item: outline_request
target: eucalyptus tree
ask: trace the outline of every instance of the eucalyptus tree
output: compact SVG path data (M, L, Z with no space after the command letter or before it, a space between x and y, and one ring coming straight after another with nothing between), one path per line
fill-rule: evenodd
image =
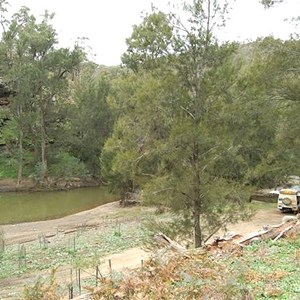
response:
M214 28L223 27L228 6L219 4L216 0L194 0L191 5L185 4L185 11L188 16L187 20L182 20L175 14L166 14L156 11L146 16L141 24L134 27L131 37L127 39L128 50L123 56L123 63L133 71L136 78L131 84L127 81L127 91L121 98L119 93L114 99L127 99L127 108L118 121L113 136L106 145L107 156L111 155L111 168L115 175L123 176L122 170L127 169L126 178L134 178L133 174L138 170L138 177L147 173L147 180L142 180L138 186L143 192L143 197L151 202L170 206L181 212L184 217L192 222L194 243L196 247L201 246L205 239L222 224L243 216L243 200L235 190L232 178L224 176L224 172L219 173L216 163L221 156L234 150L231 141L229 126L225 126L223 112L230 103L230 90L234 82L234 67L231 63L231 56L236 49L235 45L229 44L220 45L214 35ZM149 127L153 123L158 126ZM160 135L154 136L158 130ZM119 101L120 108L123 102ZM125 150L132 149L131 153ZM146 81L140 84L140 80Z
M107 138L111 133L114 119L111 110L108 105L107 100L110 90L110 83L114 72L114 68L108 68L100 67L95 64L88 62L82 65L80 75L74 81L72 85L72 95L71 93L72 102L69 108L69 117L68 125L69 129L66 142L70 152L76 157L86 164L90 174L96 177L100 177L100 164L99 157L101 154L104 143Z
M72 73L79 65L83 58L82 50L76 47L72 50L56 47L57 42L55 30L50 23L54 16L46 11L40 24L30 12L28 8L22 7L19 12L13 15L12 20L5 24L1 42L1 67L4 81L8 84L14 95L11 100L11 111L19 132L18 138L19 150L19 172L18 181L20 181L22 174L23 151L24 135L26 134L28 140L28 145L34 145L40 154L40 170L42 179L47 178L47 146L55 140L55 136L50 136L50 128L57 126L60 121L57 117L60 107L60 103L67 98L68 84L68 74Z

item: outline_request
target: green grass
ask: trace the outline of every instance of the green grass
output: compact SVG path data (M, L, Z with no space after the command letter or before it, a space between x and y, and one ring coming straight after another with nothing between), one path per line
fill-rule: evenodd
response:
M275 209L276 207L277 202L276 201L274 202L255 201L251 201L253 202L249 203L249 207L250 207L255 210L266 210Z

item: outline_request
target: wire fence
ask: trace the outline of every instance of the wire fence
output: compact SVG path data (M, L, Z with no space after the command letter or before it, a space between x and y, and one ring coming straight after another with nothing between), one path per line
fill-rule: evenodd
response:
M7 245L1 244L0 263L0 273L4 274L6 268L10 268L11 277L0 280L0 300L22 299L24 291L24 285L31 287L39 280L41 279L47 283L47 276L49 280L50 274L45 277L45 273L52 269L56 269L55 275L60 291L71 299L82 294L85 286L94 287L98 286L100 279L104 276L110 276L116 272L118 272L113 270L114 259L109 259L105 262L101 261L108 253L103 252L97 259L97 261L92 268L78 267L76 262L66 263L59 263L42 271L37 271L38 267L31 267L37 259L33 256L37 255L42 257L38 257L41 267L51 263L51 259L55 260L59 258L54 255L80 259L81 254L89 256L88 249L82 250L80 243L88 245L90 237L97 232L109 231L114 238L120 237L124 240L122 229L125 226L134 226L142 221L143 218L134 216L132 217L123 217L115 218L105 217L96 224L81 223L74 229L63 230L56 228L55 233L46 234L42 233L37 234L35 241L28 242L17 245ZM11 261L9 266L5 266L2 259L6 253L10 253ZM82 236L87 236L84 243L80 240ZM94 248L96 243L91 242L90 249ZM100 244L95 246L101 248ZM141 265L144 263L141 258ZM31 275L35 272L35 276ZM61 249L60 252L56 249Z
M106 269L104 266L97 266L93 269L83 269L79 268L74 270L75 269L70 269L70 277L68 286L68 292L69 300L82 295L86 295L88 293L84 289L85 286L92 287L97 287L101 284L100 279L104 277L112 277L117 275L115 274L119 274L118 271L114 271L113 266L113 260L108 258L107 264L108 264ZM144 261L145 260L141 259L140 264L140 268L143 269Z
M59 292L66 297L69 297L66 299L72 299L84 295L86 296L90 293L84 288L88 287L91 288L101 286L101 278L108 277L115 277L121 271L114 271L113 265L114 261L112 259L108 259L106 268L104 265L98 266L98 265L93 268L84 269L82 268L65 268L57 269L54 276L59 287ZM0 288L0 299L6 300L11 299L22 299L24 292L20 290L16 289L12 286L12 289L6 290L2 293ZM46 286L50 281L50 274L48 274L47 277L43 276L43 280ZM32 288L36 283L38 279L36 277L35 282L33 278L30 285ZM140 268L142 269L145 261L141 258L140 264Z

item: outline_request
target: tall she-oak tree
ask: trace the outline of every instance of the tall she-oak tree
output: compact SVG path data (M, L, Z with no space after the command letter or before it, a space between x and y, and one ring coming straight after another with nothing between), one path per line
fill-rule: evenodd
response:
M228 4L222 6L215 0L194 0L191 5L184 5L188 18L184 22L173 14L167 15L161 12L155 11L145 17L142 23L134 28L131 37L127 39L128 50L123 56L123 63L133 71L133 75L124 79L125 89L118 86L113 97L120 109L120 117L115 128L114 134L105 147L104 157L110 157L110 169L119 183L121 178L131 179L139 189L143 189L143 197L149 201L169 206L182 213L185 219L190 220L193 228L195 247L201 246L205 239L222 224L243 216L243 201L235 189L235 185L230 177L218 172L217 161L224 154L236 150L231 143L230 130L228 119L222 113L230 103L230 90L234 82L234 67L230 63L230 59L235 50L235 45L226 44L220 45L214 35L214 30L223 26Z

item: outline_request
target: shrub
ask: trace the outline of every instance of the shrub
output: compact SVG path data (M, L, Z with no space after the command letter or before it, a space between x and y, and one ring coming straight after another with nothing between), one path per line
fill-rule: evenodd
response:
M88 174L87 168L86 168L85 164L78 159L65 152L60 152L54 157L54 162L50 165L49 170L49 174L53 176L58 177L70 178L70 177L86 175Z
M58 300L62 299L58 292L58 286L55 279L55 274L56 270L52 270L51 273L50 278L50 282L47 284L40 279L35 283L33 287L25 287L24 292L24 300Z

